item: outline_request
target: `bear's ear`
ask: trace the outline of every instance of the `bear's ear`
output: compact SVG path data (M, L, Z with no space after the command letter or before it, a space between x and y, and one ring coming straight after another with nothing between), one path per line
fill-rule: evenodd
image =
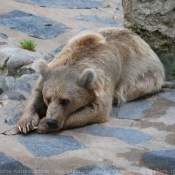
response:
M43 60L38 60L37 64L38 62L38 68L41 75L45 80L49 74L50 74L51 70L47 65L47 63Z
M79 86L84 87L90 89L94 89L95 87L95 82L97 78L96 72L92 69L91 68L87 68L87 70L86 68L78 78L78 84Z

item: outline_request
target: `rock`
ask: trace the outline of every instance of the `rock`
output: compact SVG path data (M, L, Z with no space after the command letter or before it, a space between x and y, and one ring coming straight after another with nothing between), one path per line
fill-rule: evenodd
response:
M75 170L76 171L72 173L68 173L64 175L114 175L122 173L120 172L122 171L113 167L99 165L97 166L84 166Z
M24 91L28 93L31 93L31 88L29 84L25 81L20 79L19 79L16 81L15 90L20 90Z
M0 76L0 94L1 94L8 89L8 88L6 84L5 77L4 76Z
M150 1L142 0L144 1L136 0L123 0L124 16L124 20L125 27L130 28L135 32L139 34L151 47L159 56L167 68L171 67L173 62L175 63L175 25L174 21L175 17L174 8L175 10L175 1L173 0L166 0L168 1L160 0L148 0Z
M117 118L128 119L140 119L146 116L150 110L152 106L154 103L154 102L146 100L139 100L135 101L129 102L125 104L120 107L117 115Z
M50 52L49 54L55 56L65 47L63 46L61 47L56 49Z
M2 33L0 33L0 37L3 39L8 39L8 36Z
M68 28L64 25L60 23L49 19L44 17L36 16L32 14L17 10L4 14L0 14L0 24L10 28L13 29L26 33L31 36L38 37L36 38L48 39L53 38L64 33L69 31L70 29Z
M31 134L26 137L25 135L17 135L13 137L20 143L26 147L28 151L34 155L36 157L48 157L63 153L63 152L68 151L74 150L85 149L87 148L84 144L80 142L73 137L71 136L61 135L49 134L45 135L39 134ZM33 144L35 144L35 147L33 147ZM41 144L42 142L42 146L41 148Z
M4 42L0 42L0 45L6 45L8 43Z
M23 70L25 69L21 68L26 65L28 65L32 63L33 63L34 59L35 58L31 56L26 54L18 54L20 55L15 55L11 57L10 58L7 63L7 67L8 67L9 74L13 75L17 75L19 76L23 74L24 73Z
M43 59L47 61L48 63L52 61L54 58L55 57L51 54L46 54L48 55L45 55Z
M75 20L76 19L77 20L89 22L96 23L104 24L109 26L112 25L118 25L116 24L121 23L124 21L118 21L120 20L117 21L112 19L108 19L100 18L97 16L76 16Z
M12 76L9 76L5 77L5 80L7 88L6 90L14 90L15 89L15 85L16 81Z
M0 76L0 94L7 90L13 90L15 86L15 79L14 78L9 76L5 77L4 76Z
M144 142L146 142L152 139L152 137L138 130L131 129L125 128L118 128L112 127L101 125L89 125L91 126L81 127L83 128L72 129L72 131L81 133L85 133L89 134L94 135L105 137L114 137L118 139L122 140L130 144L138 144Z
M142 160L149 168L154 169L158 171L162 172L166 174L169 174L174 175L175 173L175 149L170 149L172 150L164 150L149 152L142 155Z
M164 88L161 92L160 94L159 92L159 95L168 99L171 101L175 102L175 90L174 89Z
M34 175L33 172L33 170L25 166L21 163L13 158L8 156L5 154L1 152L0 153L0 171L2 175L9 174L17 175L21 174L21 171L23 175Z
M28 3L29 4L47 7L62 8L83 8L83 9L87 8L91 8L106 7L106 4L102 2L98 1L88 0L89 1L85 0L56 0L32 0L28 1L24 0L16 0L16 1L24 3Z
M10 53L6 52L2 52L1 50L0 55L0 68L4 68L6 66L6 62L7 62L10 56Z
M14 100L18 100L18 101L22 100L26 100L25 96L22 94L16 91L12 90L10 90L3 92L1 95L1 99L4 100L9 100L7 99Z
M18 78L19 81L24 81L29 84L29 85L31 88L32 90L34 88L36 84L39 77L39 74L37 73L33 73L35 74L25 74Z
M11 122L10 124L10 120L12 120L16 122L17 121L18 121L21 116L23 109L24 111L24 106L26 102L27 101L22 100L18 101L14 100L3 100L2 103L2 108L0 110L0 133L5 133L5 132L10 130L10 129L14 128L14 124L13 126Z

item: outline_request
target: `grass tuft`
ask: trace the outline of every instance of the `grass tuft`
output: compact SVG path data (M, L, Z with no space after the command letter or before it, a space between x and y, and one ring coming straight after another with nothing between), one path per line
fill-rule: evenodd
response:
M20 48L21 46L24 50L25 49L32 51L36 51L35 50L37 44L34 44L36 43L32 40L28 39L24 39L20 41L19 40Z
M107 8L110 8L112 6L109 4L107 4Z

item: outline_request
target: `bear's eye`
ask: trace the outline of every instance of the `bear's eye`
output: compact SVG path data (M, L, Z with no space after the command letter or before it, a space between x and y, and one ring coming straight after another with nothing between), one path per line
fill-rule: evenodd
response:
M60 99L60 104L63 106L65 106L69 104L71 102L67 99Z

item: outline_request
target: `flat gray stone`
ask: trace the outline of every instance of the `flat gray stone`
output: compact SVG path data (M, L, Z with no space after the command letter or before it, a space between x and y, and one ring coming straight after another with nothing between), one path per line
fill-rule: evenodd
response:
M84 166L75 170L76 171L72 173L68 173L64 175L114 175L122 173L120 172L122 171L118 169L113 167L105 166L101 165L95 166L91 165L93 166Z
M152 106L154 103L154 102L146 100L139 100L135 101L129 102L125 104L120 107L117 115L117 118L128 119L140 119L146 116L150 110Z
M0 152L0 174L3 175L11 174L16 175L22 174L23 175L34 175L33 170L28 167L25 166L20 162L11 157L4 154L5 153Z
M89 125L91 126L81 127L83 128L72 129L72 131L81 133L85 133L89 134L94 135L105 137L114 137L130 144L138 144L144 142L146 142L152 139L152 137L151 136L144 133L138 130L125 128L118 128L112 127L101 125Z
M0 93L1 95L4 91L8 90L8 86L7 86L5 77L4 76L0 76Z
M5 76L0 76L0 94L1 94L5 91L10 90L14 90L15 86L15 79L14 78L10 76L4 77Z
M12 100L5 100L1 109L0 110L0 133L5 133L7 131L12 130L10 129L14 128L14 123L16 123L18 121L22 114L23 109L24 111L25 102L27 101L21 100L22 101Z
M55 56L65 47L63 46L61 47L56 49L50 52L49 54Z
M43 134L45 135L39 134L29 134L27 135L18 135L14 136L17 141L26 147L28 151L34 155L36 157L49 157L55 155L60 154L66 151L69 151L83 149L87 148L84 144L80 142L71 136L62 135L48 134Z
M6 91L1 94L1 98L4 100L9 100L7 99L14 100L18 100L18 101L22 100L26 100L26 97L22 94L16 91L12 90L7 90L9 91Z
M39 77L39 74L38 73L35 73L31 74L25 74L20 77L19 77L17 81L25 81L27 84L28 82L28 84L31 88L32 90L36 85L37 81Z
M30 86L26 81L18 79L16 82L15 90L18 90L16 91L20 90L24 91L28 93L31 93L31 89L32 90Z
M7 63L7 67L9 72L9 74L16 75L20 75L22 74L21 67L26 66L24 65L28 65L32 63L33 63L34 59L35 58L31 56L26 54L17 54L19 55L15 55L11 57L10 58Z
M142 160L149 168L157 170L161 172L165 172L163 173L174 175L175 173L175 149L171 149L173 150L165 150L149 152L142 155Z
M31 36L33 36L37 38L48 39L53 38L66 32L70 30L70 29L65 27L65 26L58 22L51 20L50 19L38 16L36 16L32 14L21 11L16 10L11 12L3 14L0 14L0 24L10 28L13 29L26 33Z
M8 39L8 36L2 33L0 33L0 37L3 39Z
M108 25L116 25L120 23L122 23L122 21L116 20L118 21L111 19L104 18L100 18L97 16L76 16L75 19L80 21L84 21L88 22L97 23Z
M6 45L8 43L4 42L0 42L0 45Z
M167 88L168 89L164 89L160 92L162 93L159 93L159 95L168 99L171 101L175 102L175 89L171 89Z
M106 7L106 4L102 2L91 0L62 0L33 0L27 1L29 0L16 0L16 1L29 4L36 5L44 7L62 8L72 8L70 9L80 8L84 9L89 8L87 9L91 8Z
M15 85L16 81L14 78L15 77L10 76L6 76L8 77L5 77L6 87L7 85L7 90L14 90L15 89Z
M0 52L0 68L4 68L6 65L6 63L10 56L10 54L6 52Z

